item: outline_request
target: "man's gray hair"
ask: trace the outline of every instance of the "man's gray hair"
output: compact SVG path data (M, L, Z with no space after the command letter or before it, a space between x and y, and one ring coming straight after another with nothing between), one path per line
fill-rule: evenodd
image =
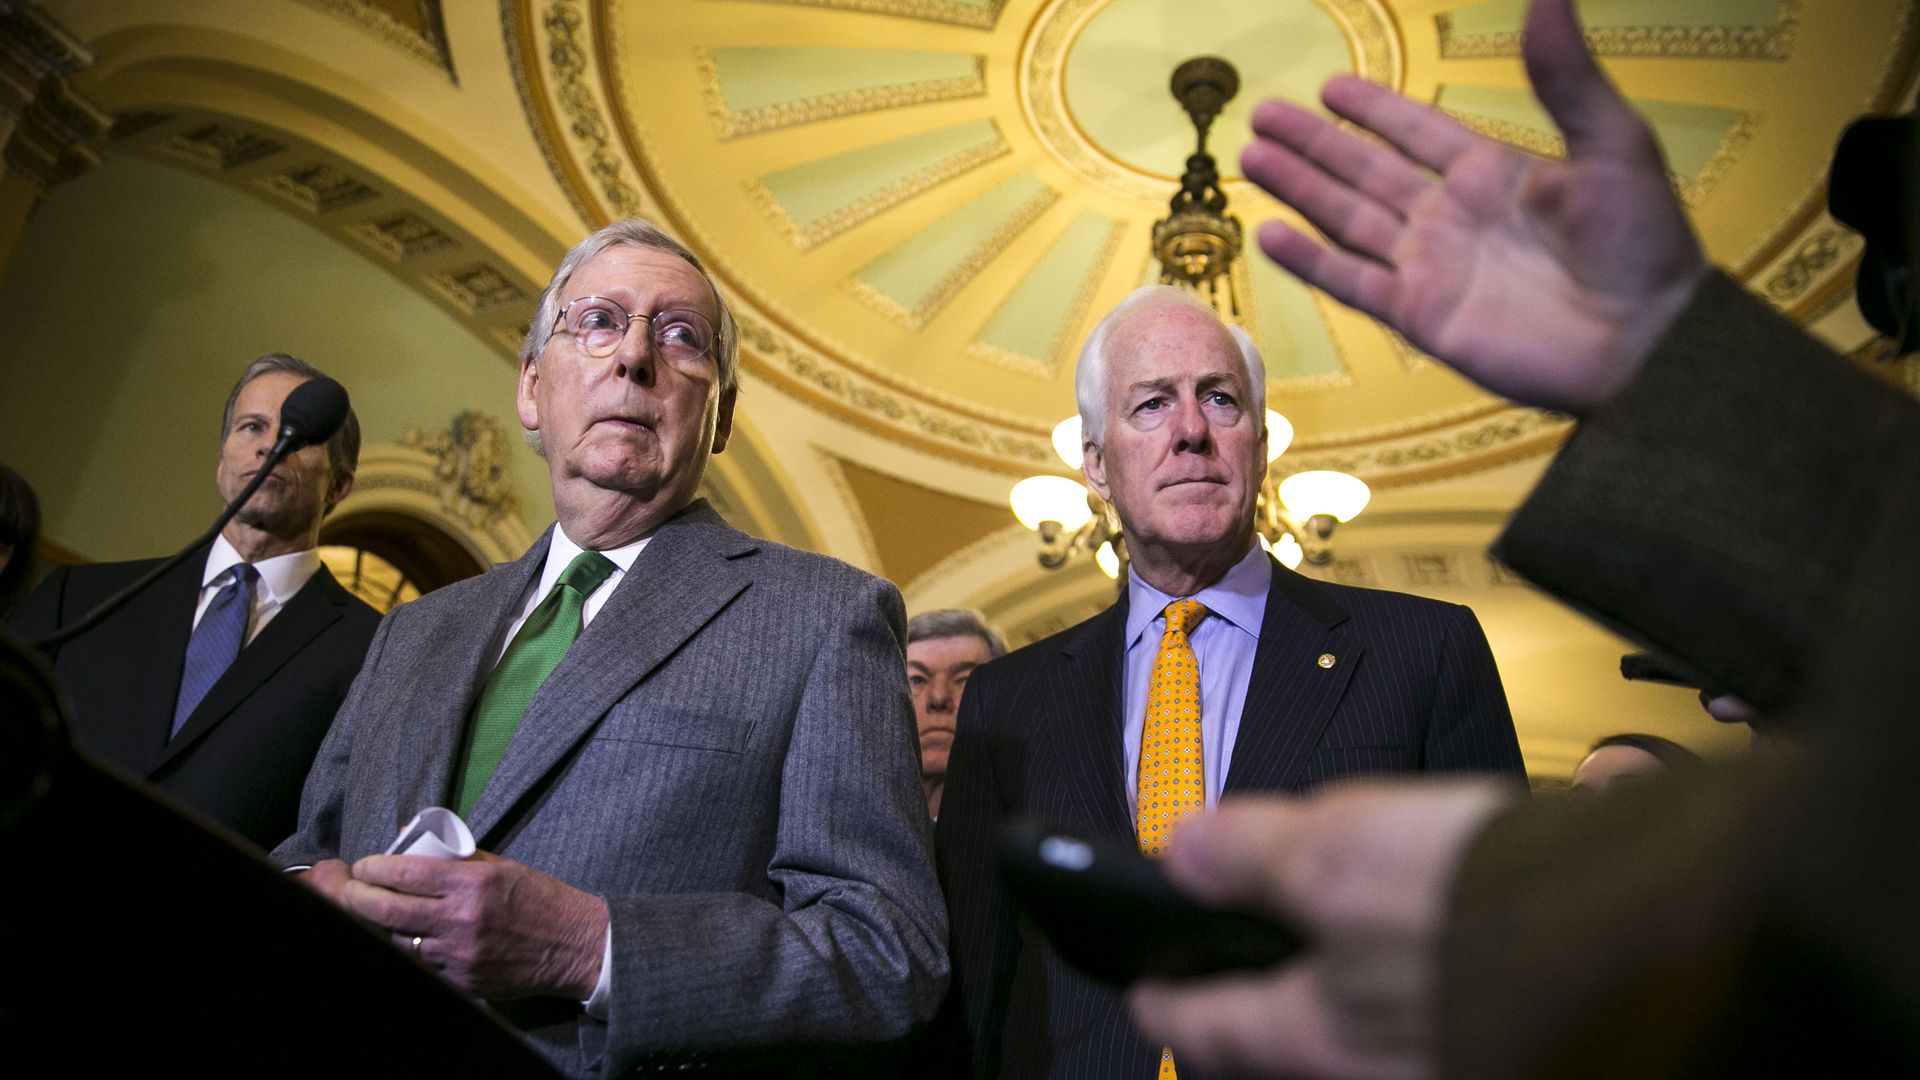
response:
M220 441L222 446L231 430L237 399L245 386L256 378L271 372L282 372L307 380L329 377L317 367L292 355L281 353L269 353L261 356L249 363L230 391L225 407L221 426ZM361 442L360 424L350 405L344 421L326 445L330 468L330 490L339 486L342 481L356 472Z
M585 263L608 248L624 245L655 249L680 257L691 265L713 293L718 314L714 352L720 390L730 390L737 384L738 328L726 302L706 268L691 251L647 221L632 217L612 222L586 237L565 254L542 294L519 355L523 366L539 360L552 336L560 311L560 294L574 273Z
M1002 637L989 627L980 613L970 609L935 609L915 616L907 622L907 643L923 640L969 636L981 639L988 646L990 657L999 657L1006 653L1006 646Z
M1125 327L1150 311L1171 307L1186 307L1205 312L1229 334L1241 356L1251 395L1250 412L1256 425L1264 426L1266 384L1264 362L1251 337L1242 327L1221 320L1216 309L1192 293L1170 285L1154 284L1138 287L1118 304L1095 326L1080 352L1075 373L1075 396L1082 427L1082 439L1102 445L1109 388L1106 384L1111 340Z

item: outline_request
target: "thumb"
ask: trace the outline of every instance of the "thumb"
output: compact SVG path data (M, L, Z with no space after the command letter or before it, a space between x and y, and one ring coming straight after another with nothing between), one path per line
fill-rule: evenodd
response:
M1592 56L1573 8L1573 0L1534 0L1529 10L1524 29L1522 55L1528 77L1541 102L1565 138L1570 158L1600 157L1635 158L1659 152L1646 127Z

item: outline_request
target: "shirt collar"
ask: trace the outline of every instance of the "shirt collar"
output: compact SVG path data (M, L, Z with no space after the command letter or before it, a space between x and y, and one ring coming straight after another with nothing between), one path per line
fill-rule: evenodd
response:
M584 550L571 539L557 522L554 527L542 583L541 596L547 591L567 565ZM638 555L652 537L648 536L616 548L601 550L601 554L613 562L622 575L629 570Z
M1272 578L1268 555L1256 545L1218 580L1192 595L1208 609L1211 617L1218 617L1258 640ZM1162 613L1168 604L1179 598L1166 594L1143 580L1129 568L1129 600L1125 640L1129 649Z
M302 551L261 560L253 564L260 577L260 582L276 604L284 604L303 587L321 567L322 562L316 549L310 548ZM203 589L211 585L233 566L245 560L223 534L217 537L208 555L202 582Z

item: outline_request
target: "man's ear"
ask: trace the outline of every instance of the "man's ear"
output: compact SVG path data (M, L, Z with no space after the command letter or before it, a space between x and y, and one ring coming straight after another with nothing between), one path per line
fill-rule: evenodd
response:
M325 510L329 512L347 497L355 487L355 477L354 473L348 473L331 486L325 504Z
M711 448L711 453L716 454L723 452L730 438L733 415L738 389L737 385L721 392L718 404L714 439Z
M1083 454L1083 472L1090 486L1102 500L1111 503L1110 489L1104 467L1104 456L1101 448L1089 438L1083 438L1082 448Z
M523 361L520 370L516 393L516 412L522 428L528 431L538 431L540 426L536 392L539 376L537 360Z

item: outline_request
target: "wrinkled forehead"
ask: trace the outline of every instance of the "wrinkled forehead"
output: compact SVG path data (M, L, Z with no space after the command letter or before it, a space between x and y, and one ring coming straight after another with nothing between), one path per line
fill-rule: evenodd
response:
M1181 306L1158 306L1143 310L1113 327L1108 345L1109 393L1119 393L1138 382L1163 380L1184 381L1205 375L1221 375L1238 383L1247 380L1244 359L1237 344L1225 326L1207 312Z
M668 305L689 307L712 320L718 318L717 301L713 288L704 275L687 260L672 252L631 244L616 244L597 253L580 266L561 290L562 303L582 296L598 295L621 300L658 300L653 309Z

